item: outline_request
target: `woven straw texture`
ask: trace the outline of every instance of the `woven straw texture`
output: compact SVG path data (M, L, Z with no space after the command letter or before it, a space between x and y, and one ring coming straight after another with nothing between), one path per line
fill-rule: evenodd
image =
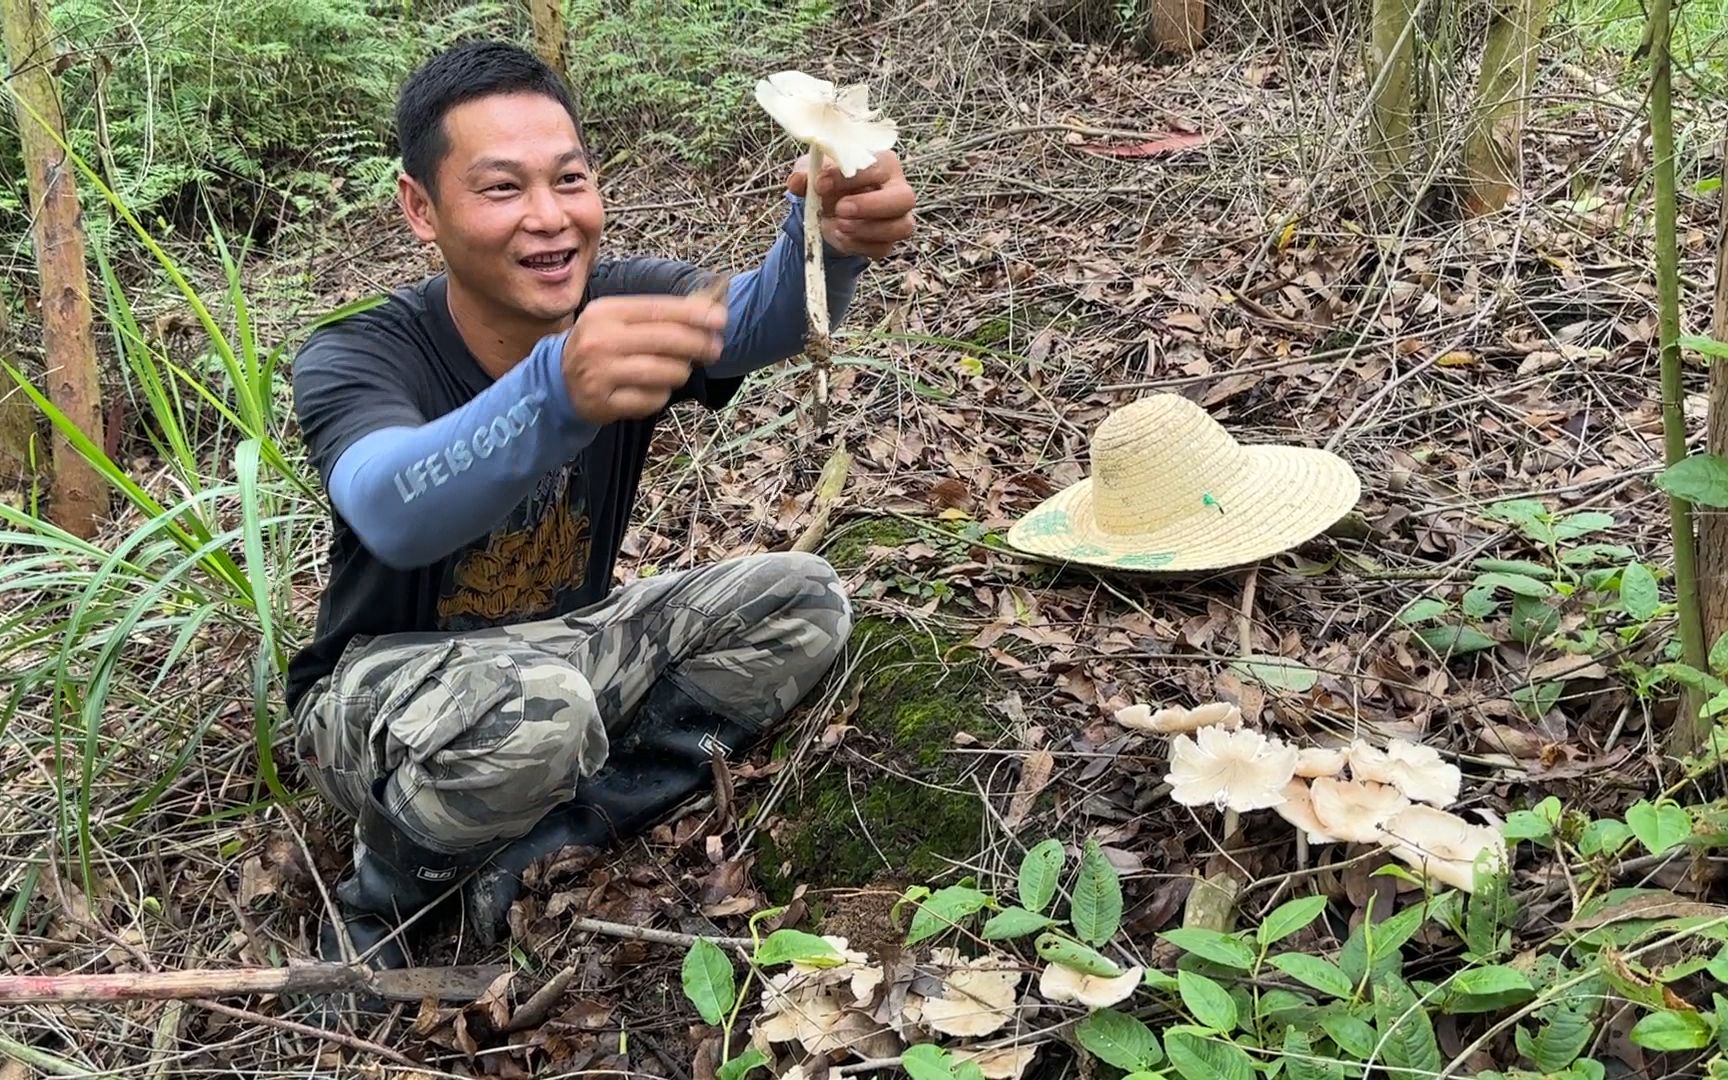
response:
M1176 394L1161 394L1137 400L1112 413L1096 430L1090 450L1092 475L1043 502L1009 531L1007 542L1028 554L1122 569L1173 572L1226 568L1246 564L1292 548L1318 535L1356 505L1361 482L1346 461L1326 451L1286 446L1243 446L1199 406Z

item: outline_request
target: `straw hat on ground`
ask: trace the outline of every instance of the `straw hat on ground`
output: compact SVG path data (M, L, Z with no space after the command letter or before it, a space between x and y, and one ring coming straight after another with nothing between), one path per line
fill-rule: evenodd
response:
M1113 412L1097 429L1090 448L1092 476L1052 496L1010 529L1006 542L1031 555L1127 570L1174 572L1226 568L1250 563L1294 547L1320 534L1356 505L1361 482L1346 461L1325 450L1273 445L1241 445L1201 407L1174 393L1141 398Z

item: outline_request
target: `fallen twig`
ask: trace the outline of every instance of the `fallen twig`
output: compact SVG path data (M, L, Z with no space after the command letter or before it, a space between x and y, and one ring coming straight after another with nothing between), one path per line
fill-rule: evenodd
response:
M359 1051L376 1055L390 1061L413 1068L422 1068L422 1064L392 1049L359 1037L226 1005L212 1001L199 999L192 1002L199 1007L251 1023L262 1024L308 1037L338 1044Z
M693 946L698 938L694 935L585 918L573 920L572 928L576 931L684 947ZM736 937L706 937L711 941L723 947L738 947L752 945L751 939Z
M79 974L0 976L0 1004L65 1003L100 1001L193 999L227 995L362 992L393 999L417 1001L427 995L472 1000L504 970L501 966L408 968L385 971L339 964L312 964L290 967L138 972L99 975Z

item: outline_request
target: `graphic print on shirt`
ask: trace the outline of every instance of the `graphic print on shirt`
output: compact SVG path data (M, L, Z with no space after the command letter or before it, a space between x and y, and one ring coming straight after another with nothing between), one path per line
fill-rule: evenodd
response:
M481 545L470 550L447 571L438 603L440 629L458 632L549 617L561 611L561 598L582 588L586 581L591 539L584 475L570 464L547 475L538 486Z

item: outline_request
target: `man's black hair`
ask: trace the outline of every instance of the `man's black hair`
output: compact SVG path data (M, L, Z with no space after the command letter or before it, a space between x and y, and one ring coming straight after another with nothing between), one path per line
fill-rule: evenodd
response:
M434 194L437 169L450 147L443 121L446 114L461 103L490 95L527 92L543 94L563 105L584 145L581 121L568 84L560 74L529 51L511 43L492 40L471 40L457 44L430 58L413 73L399 91L395 113L396 132L404 171Z

